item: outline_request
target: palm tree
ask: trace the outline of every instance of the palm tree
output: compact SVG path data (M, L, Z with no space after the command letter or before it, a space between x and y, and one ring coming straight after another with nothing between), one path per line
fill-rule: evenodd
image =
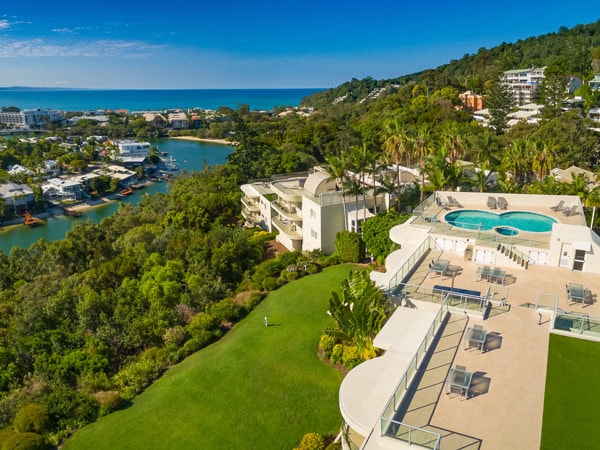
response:
M422 204L424 197L425 173L424 171L425 159L433 150L432 139L433 134L431 126L429 123L422 123L417 128L414 138L414 145L419 161L419 168L421 176L420 201Z
M351 271L347 279L341 283L340 295L334 291L329 301L329 313L337 324L337 329L326 329L325 333L343 340L351 341L355 344L364 361L377 356L373 341L381 329L386 318L385 299L383 294L371 280L367 271Z
M489 166L487 162L482 162L479 167L474 170L472 175L473 179L472 182L474 186L476 186L480 193L486 191L491 177L491 170L489 170Z
M341 195L343 207L344 217L344 229L347 230L346 204L345 203L345 193L344 191L346 182L347 172L347 164L344 158L333 155L326 157L327 167L326 165L326 170L329 175L328 181L336 180L336 187L340 186L341 191Z
M448 150L448 156L451 163L454 163L464 155L465 148L463 140L462 131L459 124L455 121L451 121L444 124L442 131L442 139Z
M541 180L546 177L554 164L555 156L554 150L548 140L540 140L535 142L535 152L532 156L532 168L536 175L536 180Z
M400 212L401 177L400 176L400 166L405 158L407 158L410 152L410 140L403 126L396 119L384 122L384 137L383 148L385 152L393 161L396 166L397 174L397 211Z
M592 213L590 224L590 229L592 229L594 224L596 207L600 206L600 187L596 187L588 194L585 200L585 206L593 208Z

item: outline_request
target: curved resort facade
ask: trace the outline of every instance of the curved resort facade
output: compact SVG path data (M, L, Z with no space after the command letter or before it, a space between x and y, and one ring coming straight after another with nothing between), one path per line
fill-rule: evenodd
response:
M374 341L382 355L356 366L343 380L339 395L340 410L343 417L343 449L395 449L419 447L445 449L479 448L483 449L540 448L549 333L566 334L600 341L600 308L597 297L600 292L600 239L586 224L580 199L575 196L560 196L450 192L436 192L414 211L413 218L390 231L390 238L402 247L388 256L385 272L372 272L371 277L397 308Z

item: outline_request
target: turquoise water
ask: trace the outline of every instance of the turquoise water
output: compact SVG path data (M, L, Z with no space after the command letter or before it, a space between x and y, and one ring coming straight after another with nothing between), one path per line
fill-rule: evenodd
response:
M515 228L522 231L535 232L546 232L551 231L553 223L557 223L555 219L541 214L520 211L498 214L486 211L476 210L459 210L450 212L445 215L445 220L449 223L460 228L488 230L501 226Z
M16 106L22 109L48 108L66 111L88 111L100 109L124 109L132 111L161 110L171 108L198 108L216 110L222 105L236 110L242 104L248 104L251 110L272 110L276 107L289 106L298 106L302 98L325 89L318 88L310 89L213 89L149 90L92 90L58 89L32 89L0 88L0 107Z
M51 218L36 227L32 228L20 225L0 229L0 250L8 254L13 246L29 247L33 243L42 238L49 241L63 239L76 221L87 220L97 223L117 210L120 203L116 201L87 210L81 218L59 216ZM149 141L160 150L168 152L169 156L175 158L181 171L192 171L202 169L205 163L209 165L224 164L234 147L209 143L171 139L158 139ZM137 203L142 195L157 193L166 193L169 187L167 182L158 182L149 185L144 189L136 191L131 195L120 199L124 203Z

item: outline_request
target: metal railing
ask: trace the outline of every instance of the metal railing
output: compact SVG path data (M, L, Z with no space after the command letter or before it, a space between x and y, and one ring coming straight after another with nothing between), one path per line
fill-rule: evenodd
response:
M485 310L490 290L489 286L483 295L468 294L463 292L459 289L441 290L417 285L405 284L400 284L391 295L392 299L397 300L401 300L405 299L423 301L443 304L445 309L459 310L463 312L483 314Z
M410 272L420 260L427 251L431 249L431 238L427 238L424 242L420 244L414 252L409 257L398 269L390 279L388 286L388 291L389 293L393 292L396 287L401 284L404 279Z
M394 420L395 414L402 402L403 398L428 351L435 339L440 328L440 325L446 316L443 301L432 323L405 371L401 377L392 395L388 401L380 417L381 433L382 436L388 436L408 442L410 444L422 445L428 448L438 449L441 438L439 434L417 427ZM427 436L427 439L422 439L423 436ZM434 441L433 447L429 444Z
M381 421L382 431L381 429L382 435L393 437L397 439L405 441L410 445L417 445L426 448L439 450L441 439L441 435L437 433L418 427L413 426L400 422L389 419L382 418Z
M553 329L557 330L566 331L574 334L594 336L595 337L600 338L600 317L593 316L583 313L561 311L563 310L557 310L554 318Z

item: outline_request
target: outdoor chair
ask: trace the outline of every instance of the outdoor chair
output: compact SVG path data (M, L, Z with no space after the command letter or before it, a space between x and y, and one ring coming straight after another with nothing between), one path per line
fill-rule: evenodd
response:
M450 209L447 202L443 201L440 197L436 197L436 202L437 206L438 206L446 210Z
M563 200L562 200L556 205L549 208L552 210L557 212L562 210L564 206L565 201Z
M454 197L450 196L448 196L448 203L449 205L454 206L461 208L463 207Z
M488 197L487 204L487 206L491 209L496 209L497 207L497 203L495 198L493 197Z
M572 216L577 214L577 205L574 205L570 208L566 208L563 212L565 216Z
M508 204L505 198L503 197L499 197L498 200L498 207L503 210L505 210L508 208Z

